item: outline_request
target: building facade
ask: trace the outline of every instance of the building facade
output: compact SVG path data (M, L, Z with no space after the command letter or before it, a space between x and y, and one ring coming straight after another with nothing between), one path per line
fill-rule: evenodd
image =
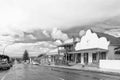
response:
M98 37L98 35L97 34L92 32L89 29L83 37L82 37L80 42L74 42L74 41L71 43L63 44L58 46L58 55L63 54L64 54L63 59L62 61L67 63L68 65L72 65L73 63L73 65L78 63L86 65L92 64L99 65L99 61L102 60L116 60L114 59L120 60L120 45L118 44L113 44L112 40L110 40L108 41L107 37Z

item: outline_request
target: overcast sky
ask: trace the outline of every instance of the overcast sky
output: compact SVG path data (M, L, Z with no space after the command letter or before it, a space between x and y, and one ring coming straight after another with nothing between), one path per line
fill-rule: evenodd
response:
M43 50L49 50L48 45L52 45L52 47L55 46L54 42L51 40L56 39L60 39L65 40L69 39L68 33L63 33L66 29L66 31L72 28L80 27L84 25L90 25L94 23L101 22L112 18L117 19L118 23L120 22L120 18L118 18L119 17L114 18L116 16L120 16L120 0L0 0L0 42L1 54L4 47L9 44L13 44L8 46L5 52L9 55L14 56L21 55L25 49L31 50L30 51L31 55L37 55L43 52L40 51ZM104 33L105 33L118 37L120 36L119 29L120 24L116 25L112 25L107 23L109 23L109 20L106 24L98 24L98 27L93 28L98 31L102 31L105 30ZM43 44L46 46L41 46L36 43ZM106 31L105 29L109 29L108 28L112 30ZM116 22L113 19L112 23ZM38 46L40 47L36 47L36 45Z

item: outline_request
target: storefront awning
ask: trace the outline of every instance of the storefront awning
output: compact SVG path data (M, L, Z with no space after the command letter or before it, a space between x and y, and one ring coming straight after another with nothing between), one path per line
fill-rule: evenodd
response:
M102 52L107 52L109 50L98 48L92 48L88 49L84 49L75 51L69 52L68 53L68 54L81 53L88 53L93 52L91 53Z

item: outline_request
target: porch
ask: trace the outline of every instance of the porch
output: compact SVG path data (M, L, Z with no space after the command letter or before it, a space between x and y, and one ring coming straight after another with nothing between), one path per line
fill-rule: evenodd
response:
M74 65L78 63L83 64L81 65L92 66L96 66L96 68L99 64L99 62L102 58L102 60L106 59L107 55L107 51L109 51L104 49L98 48L93 48L89 49L85 49L77 51L69 52L68 52L67 56L67 60L69 64L70 65Z

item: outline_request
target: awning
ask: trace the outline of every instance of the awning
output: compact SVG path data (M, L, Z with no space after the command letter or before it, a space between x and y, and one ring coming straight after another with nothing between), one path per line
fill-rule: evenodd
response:
M91 53L102 52L107 52L109 50L98 48L91 48L89 49L84 49L76 51L68 52L68 54L81 53L88 53L93 52Z

